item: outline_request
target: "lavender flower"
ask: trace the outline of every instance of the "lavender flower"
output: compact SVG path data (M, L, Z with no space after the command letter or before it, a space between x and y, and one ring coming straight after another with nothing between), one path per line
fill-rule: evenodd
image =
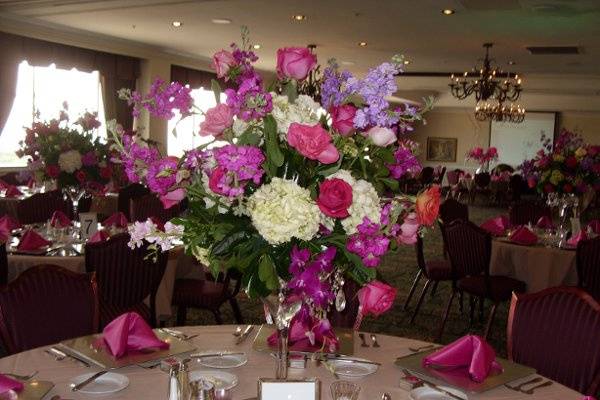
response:
M154 161L149 165L146 177L146 181L149 189L153 192L162 195L166 195L177 182L178 163L178 159L174 157L168 157Z
M379 265L380 261L380 257L386 253L389 245L389 240L385 235L381 233L381 225L374 223L367 217L365 217L360 225L357 226L358 232L349 237L346 246L349 251L360 256L365 266L370 267L375 267Z
M162 79L158 78L152 83L149 94L143 97L138 91L131 92L124 90L119 91L119 96L128 101L128 104L134 106L133 115L139 117L141 108L145 108L153 116L164 119L170 119L174 117L173 110L177 109L184 116L190 115L193 102L191 95L191 89L182 85L177 82L166 84Z
M273 107L271 94L263 90L259 79L255 77L243 80L237 91L230 89L224 90L227 97L226 103L238 117L245 121L257 120L260 119L272 111Z
M209 174L209 188L215 193L230 197L236 197L242 195L247 182L251 181L258 185L261 182L264 171L261 166L265 159L261 150L253 146L244 146L229 145L212 150L212 153L216 162L216 167Z
M405 174L409 173L413 176L421 171L422 167L420 163L417 158L409 148L400 147L394 152L395 163L386 165L390 173L393 178L398 179L402 178Z

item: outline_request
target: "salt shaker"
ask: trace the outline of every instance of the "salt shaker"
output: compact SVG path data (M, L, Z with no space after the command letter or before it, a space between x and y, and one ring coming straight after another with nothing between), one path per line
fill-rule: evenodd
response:
M190 389L189 372L188 364L187 364L190 360L188 359L180 361L178 370L177 377L180 389L181 397L179 397L183 400L187 400L189 396Z
M205 380L201 379L194 381L190 382L189 387L190 389L189 400L215 400L215 389L213 384Z
M188 400L181 397L181 388L179 384L178 376L179 370L179 364L175 364L170 367L169 373L169 381L168 400Z

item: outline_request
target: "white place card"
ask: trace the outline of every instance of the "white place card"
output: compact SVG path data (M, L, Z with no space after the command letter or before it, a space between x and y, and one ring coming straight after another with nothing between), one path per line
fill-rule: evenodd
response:
M260 378L258 382L258 400L320 400L320 382L317 378L312 378L301 380L280 380L265 378Z
M84 239L88 239L96 233L98 229L97 213L79 213L81 232L81 237Z

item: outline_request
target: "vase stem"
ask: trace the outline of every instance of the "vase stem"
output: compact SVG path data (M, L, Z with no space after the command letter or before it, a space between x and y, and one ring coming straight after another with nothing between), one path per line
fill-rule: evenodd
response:
M288 371L289 356L288 345L288 337L289 331L287 327L282 329L278 329L278 351L277 358L276 375L276 379L285 380L287 379Z

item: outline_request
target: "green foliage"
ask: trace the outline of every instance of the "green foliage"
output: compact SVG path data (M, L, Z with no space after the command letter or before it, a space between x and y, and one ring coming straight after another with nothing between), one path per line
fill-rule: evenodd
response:
M212 90L217 104L220 104L221 102L220 96L222 92L222 90L219 83L215 79L211 79L211 90Z

